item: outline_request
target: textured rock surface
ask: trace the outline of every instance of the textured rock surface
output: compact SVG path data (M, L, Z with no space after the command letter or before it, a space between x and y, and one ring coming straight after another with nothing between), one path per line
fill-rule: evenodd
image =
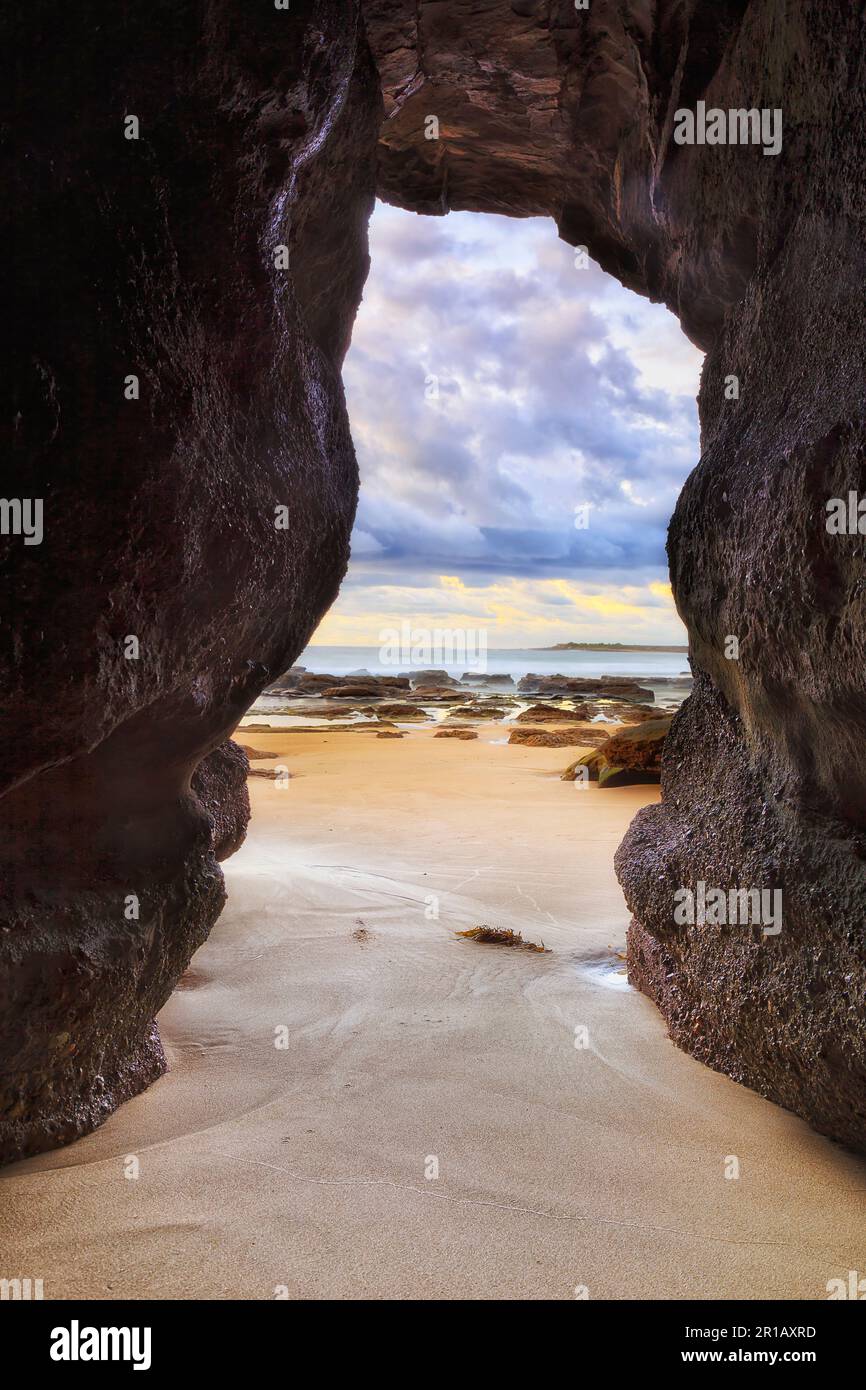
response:
M492 704L479 704L461 706L450 711L446 717L446 721L475 720L498 720L503 719L508 715L508 710Z
M725 61L745 13L747 72L724 74L744 96L764 58L758 44L797 41L802 23L790 12L820 7L739 0L592 0L589 10L576 12L573 0L523 0L500 4L482 0L363 0L365 21L382 78L386 117L380 144L380 192L391 201L419 212L438 213L462 209L554 217L566 242L588 246L593 256L627 285L664 300L679 313L686 331L705 347L721 331L727 309L740 300L756 261L757 208L737 198L743 174L733 176L724 153L711 170L699 151L671 143L674 109L696 102ZM426 119L433 114L439 121L440 139L426 139ZM771 163L752 150L750 157L769 183Z
M261 688L291 664L336 593L346 562L358 478L338 372L367 269L366 222L372 203L379 94L354 7L340 2L245 6L227 0L101 5L99 17L38 1L0 20L4 50L15 55L16 138L4 140L3 264L10 269L3 325L2 407L4 496L44 499L44 542L26 547L21 536L0 536L0 584L14 599L0 630L0 1161L54 1145L90 1129L165 1067L153 1020L221 910L225 893L216 860L241 840L248 806L239 756L219 747ZM289 245L290 270L277 270L273 250ZM123 138L129 114L140 120L139 140ZM139 377L140 399L125 399L128 374ZM124 655L129 634L139 639L138 660ZM285 529L276 529L276 506L287 507Z
M370 36L383 79L387 115L380 147L380 190L396 204L432 213L457 208L551 215L566 241L582 245L625 284L666 302L707 355L700 398L704 456L681 496L668 542L677 605L689 629L696 688L674 724L664 756L663 803L640 814L616 863L635 920L630 940L630 975L659 1005L678 1044L857 1148L866 1149L866 542L859 536L828 536L824 527L826 499L866 491L864 449L864 112L866 39L862 7L814 0L656 0L595 0L580 14L565 0L416 4L414 0L363 0ZM757 940L741 928L673 928L673 893L700 880L721 886L783 887L784 923L781 935ZM778 157L744 146L677 146L671 138L674 111L702 99L713 106L782 109L784 138ZM440 119L440 140L423 138L427 115ZM727 375L739 376L740 399L724 399ZM725 659L726 636L740 638L740 660Z
M626 771L645 773L657 780L660 776L664 747L671 724L670 718L643 721L634 726L615 733L600 750L608 765L620 767Z
M250 814L250 806L246 780L249 770L249 754L246 748L229 740L210 753L198 766L191 779L191 790L212 820L211 844L215 858L220 861L235 853L243 843ZM274 756L270 754L258 754L265 757Z
M596 706L581 703L569 708L563 708L541 704L534 704L521 712L516 718L515 723L553 723L586 722L592 719L597 712Z
M560 747L583 746L605 740L606 736L594 726L586 725L558 731L528 727L524 728L512 728L508 738L509 745L524 745L532 747Z
M517 686L521 694L538 694L547 698L574 697L608 698L623 701L641 701L652 697L652 691L625 677L579 677L560 675L540 675L532 673L522 677Z
M663 751L671 724L670 718L643 722L616 734L598 740L599 746L570 765L562 774L562 780L575 781L579 776L598 782L600 788L632 785L660 781Z
M382 703L376 706L377 717L386 720L396 720L401 722L418 721L425 721L428 717L422 707L407 703Z

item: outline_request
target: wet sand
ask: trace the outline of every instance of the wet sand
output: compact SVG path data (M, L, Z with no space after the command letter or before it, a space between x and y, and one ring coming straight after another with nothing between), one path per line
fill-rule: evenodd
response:
M651 1004L629 988L622 972L627 912L612 870L612 855L633 812L659 794L653 787L600 790L558 780L579 749L506 747L501 726L482 726L479 740L434 739L426 727L392 740L361 732L239 734L292 772L286 785L252 777L253 818L247 843L225 866L229 905L159 1020L172 1072L80 1143L6 1169L0 1177L0 1276L43 1278L46 1298L367 1298L572 1299L583 1289L592 1298L827 1298L826 1283L864 1265L866 1167L792 1116L675 1050ZM513 928L551 948L545 956L459 940L454 932L482 923Z

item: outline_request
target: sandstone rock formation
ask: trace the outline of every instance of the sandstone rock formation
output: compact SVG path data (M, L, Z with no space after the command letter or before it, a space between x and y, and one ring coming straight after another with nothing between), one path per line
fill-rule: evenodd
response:
M530 727L512 728L508 741L510 745L522 745L534 747L554 747L587 746L606 740L607 735L591 725L560 730L543 729Z
M376 698L384 694L392 695L401 691L409 692L410 686L409 678L392 676L340 677L327 674L306 673L295 676L288 672L290 680L285 677L268 687L268 693L290 695L297 698L307 698L317 696L328 699L337 698Z
M329 686L321 689L319 693L322 699L368 700L379 696L380 692L379 687L371 683L354 682L345 685Z
M424 670L417 670L407 674L414 692L417 688L439 688L456 687L459 683L443 669L428 669Z
M213 756L262 687L290 666L335 596L346 565L358 480L339 371L368 264L365 226L373 201L380 98L355 4L242 6L231 0L158 0L81 10L34 2L0 17L3 51L16 56L6 92L16 109L3 143L2 262L7 271L1 382L5 497L44 500L43 543L25 546L21 534L0 534L0 582L13 599L0 633L0 1162L55 1145L89 1130L166 1066L153 1020L221 910L225 895L217 858L241 839L248 806L238 753Z
M866 1149L866 629L862 536L826 533L826 500L866 491L863 446L863 252L866 37L862 7L811 0L621 0L594 0L585 13L557 1L490 6L473 0L419 6L409 0L365 0L365 16L383 83L386 113L380 148L379 190L402 206L435 213L454 208L551 215L565 241L583 246L622 282L667 304L707 355L700 397L703 456L681 495L668 541L677 606L689 630L695 689L673 725L664 756L662 804L640 814L616 861L634 919L629 946L631 978L658 1002L678 1044L857 1148ZM785 921L781 935L755 943L742 929L672 926L672 893L697 881L785 889ZM755 145L677 145L672 139L674 113L701 100L712 107L781 110L784 130L782 153L768 157ZM440 141L423 139L423 118L431 112L440 118ZM725 656L729 635L740 638L739 660Z
M243 843L250 814L250 807L246 779L249 769L250 750L228 739L201 761L192 776L190 784L191 791L211 818L211 839L214 856L221 861L237 851ZM257 757L270 758L274 754L260 753Z
M652 700L653 692L627 677L577 677L558 674L549 676L529 673L518 682L518 689L521 693L539 695L552 699L572 696L576 697L609 698L623 702Z
M579 704L567 708L542 704L534 704L521 712L516 718L516 723L552 723L585 722L591 719L596 713L596 707L585 704Z
M483 674L468 672L460 678L460 684L466 684L474 686L488 686L495 689L504 690L514 690L515 683L511 674Z
M508 711L491 703L489 704L482 703L464 706L460 706L450 711L447 717L450 721L483 719L490 720L497 720L505 718Z
M382 703L377 706L377 714L380 718L394 720L401 722L414 722L425 721L428 717L426 712L421 707L408 703Z
M566 0L298 0L285 11L226 0L163 0L102 8L98 24L38 0L0 20L15 65L16 143L5 141L4 264L13 269L4 324L3 425L11 495L46 499L43 545L0 536L2 581L15 600L2 625L0 757L0 1160L52 1146L88 1130L165 1066L152 1020L220 911L224 892L214 850L237 841L245 808L226 765L216 778L218 814L208 812L207 771L190 781L262 688L287 671L335 594L345 566L358 480L338 372L367 267L365 224L374 192L417 212L463 209L552 216L562 236L634 289L666 303L707 355L700 400L704 455L682 493L669 538L675 600L689 629L696 685L667 738L662 803L639 816L616 862L633 914L630 976L659 1003L679 1044L858 1148L866 1148L866 758L866 648L862 537L826 533L825 501L866 487L863 445L864 20L861 7L814 0L597 0L584 12ZM729 928L672 926L672 893L697 881L784 888L784 931L772 939ZM680 146L672 140L674 112L698 103L782 111L784 148L772 158L753 146ZM537 682L531 693L602 695L600 686ZM612 696L645 702L651 692L605 683ZM427 116L438 118L439 140L425 139ZM138 139L124 138L129 114L139 121Z
M562 780L576 780L581 767L586 768L589 780L598 781L600 788L656 782L660 780L664 746L671 724L671 718L657 720L645 721L601 741L597 749L569 766L562 775Z
M606 719L618 720L629 725L638 723L648 720L655 720L663 717L670 718L673 711L659 707L615 702L606 702L597 706L596 712Z
M432 685L416 685L412 691L412 699L436 703L458 703L465 698L465 694L447 687Z

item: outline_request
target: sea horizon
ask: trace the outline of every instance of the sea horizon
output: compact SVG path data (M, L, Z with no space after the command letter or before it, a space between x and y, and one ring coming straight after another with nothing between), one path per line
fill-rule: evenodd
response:
M391 651L382 645L344 644L310 644L297 659L296 664L316 674L329 673L340 676L366 672L374 676L430 669L442 670L458 680L465 674L510 675L516 682L528 673L598 676L602 675L691 680L687 649L667 651L647 647L585 648L568 650L528 647L489 647L482 653L470 650L464 653L434 650L432 660L422 651L415 660L410 650L402 652L398 661L391 660Z

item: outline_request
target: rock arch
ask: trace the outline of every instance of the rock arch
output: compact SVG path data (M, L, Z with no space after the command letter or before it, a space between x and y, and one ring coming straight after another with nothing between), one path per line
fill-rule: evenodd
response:
M15 266L3 372L4 494L44 500L44 542L0 537L4 590L0 794L0 1158L9 1159L75 1138L156 1076L164 1065L152 1020L223 905L218 855L238 846L247 817L242 763L224 739L259 691L294 659L335 594L345 568L358 479L338 373L367 269L365 229L374 194L429 214L457 208L553 216L565 241L582 245L627 286L665 302L707 354L700 398L703 453L673 517L668 547L676 600L690 633L696 690L676 721L667 751L662 804L638 816L616 858L631 912L630 975L659 1005L678 1044L858 1149L866 1148L864 539L827 534L825 501L866 487L863 446L865 24L855 7L810 0L594 0L582 11L567 0L298 0L286 11L222 0L114 4L88 33L77 16L35 0L26 13L2 19L7 51L17 54L18 143L8 170L3 263ZM783 888L783 933L757 942L739 928L672 928L672 893L698 881ZM781 109L785 136L778 156L745 146L680 146L672 139L675 110L697 106ZM740 400L725 399L724 378L739 375ZM724 657L726 635L740 637L740 660ZM289 506L289 529L274 529L275 506ZM139 637L139 661L122 655L127 635ZM139 400L124 398L127 374L139 376ZM426 116L438 116L440 140L425 139ZM138 116L138 140L124 138L127 115Z

